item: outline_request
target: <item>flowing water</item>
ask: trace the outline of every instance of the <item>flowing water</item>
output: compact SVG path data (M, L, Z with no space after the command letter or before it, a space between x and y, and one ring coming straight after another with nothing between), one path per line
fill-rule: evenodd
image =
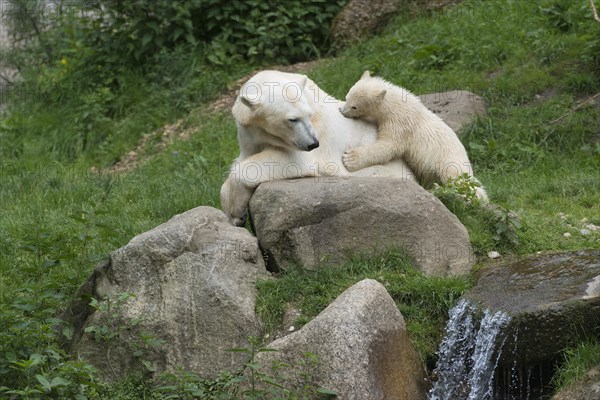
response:
M510 318L506 313L500 312L492 313L488 310L483 312L483 318L477 307L463 298L450 312L450 316L446 329L446 335L440 346L438 364L434 372L437 376L437 380L428 395L428 400L489 400L494 398L494 376L500 353L506 339L502 334L502 330L509 323Z

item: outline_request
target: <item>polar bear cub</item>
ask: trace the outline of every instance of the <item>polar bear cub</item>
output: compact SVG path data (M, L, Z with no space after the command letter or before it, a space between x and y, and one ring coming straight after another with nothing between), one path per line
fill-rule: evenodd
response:
M465 173L473 178L473 172L465 149L454 131L436 115L425 107L418 98L407 90L377 77L371 77L367 70L361 78L348 92L345 105L339 109L346 118L362 118L374 120L378 126L378 139L372 144L355 148L344 153L342 161L349 171L354 171L377 164L384 164L395 158L403 158L420 178L424 185L430 185L434 182L444 183ZM487 195L483 187L477 187L476 197L487 202Z

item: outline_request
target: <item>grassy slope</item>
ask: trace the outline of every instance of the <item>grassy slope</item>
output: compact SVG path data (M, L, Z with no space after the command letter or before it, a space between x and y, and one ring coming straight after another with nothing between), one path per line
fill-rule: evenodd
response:
M341 98L365 68L418 93L464 88L486 97L490 117L474 125L464 138L476 172L491 194L492 200L518 212L525 224L519 247L506 249L522 254L545 250L563 250L600 247L599 234L583 236L578 233L581 218L600 225L600 152L592 139L599 129L599 107L585 107L554 124L547 123L568 113L581 98L599 91L598 75L586 62L590 40L599 33L582 9L575 7L569 11L566 31L558 18L541 9L553 1L534 4L509 0L466 4L432 16L414 18L401 14L381 36L367 40L309 72L310 76L328 92ZM179 95L205 89L210 76L218 83L208 93L214 97L220 86L244 74L245 69L213 74L202 66L189 67L175 87L158 79L149 83L133 76L127 99L111 99L122 104L112 117L93 119L94 127L108 132L91 151L73 152L73 137L79 137L83 122L76 120L80 97L64 104L35 104L0 123L2 157L0 219L0 308L32 322L31 326L2 327L9 347L15 335L27 338L33 349L21 349L20 357L27 358L32 351L54 346L42 329L93 268L98 255L107 254L136 235L196 205L218 206L218 191L228 164L237 154L234 124L229 116L196 111L185 118L189 126L198 126L190 141L177 141L163 152L150 156L136 171L126 174L90 174L90 166L108 166L135 144L140 136L183 115L187 109L177 103ZM425 358L431 358L448 305L469 284L465 281L439 281L422 278L394 254L375 260L359 260L338 272L304 273L296 271L262 287L261 311L275 328L282 315L281 304L292 303L302 308L304 321L314 315L347 286L368 275L385 283L407 318L412 335ZM464 216L479 252L497 247L481 221ZM559 219L558 212L567 214L566 220ZM568 239L561 235L568 231L574 234Z

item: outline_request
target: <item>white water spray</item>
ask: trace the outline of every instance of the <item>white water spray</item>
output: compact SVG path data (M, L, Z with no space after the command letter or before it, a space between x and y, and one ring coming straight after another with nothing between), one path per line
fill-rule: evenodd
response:
M438 364L435 371L438 378L428 395L428 400L488 400L493 398L493 377L505 339L498 336L511 319L506 313L498 312L492 314L489 310L485 311L482 320L478 323L474 320L478 308L463 298L450 312L450 317L446 329L446 335L440 346Z

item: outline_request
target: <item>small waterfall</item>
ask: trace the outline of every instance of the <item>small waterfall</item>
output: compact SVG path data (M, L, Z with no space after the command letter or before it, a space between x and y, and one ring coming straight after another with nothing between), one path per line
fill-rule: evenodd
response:
M482 321L478 320L479 313L477 307L463 298L450 312L445 337L440 346L438 363L435 372L438 378L428 396L428 400L489 400L493 398L493 385L494 373L500 356L500 352L506 338L498 336L510 320L509 316L502 312L492 313L488 310L484 311Z

